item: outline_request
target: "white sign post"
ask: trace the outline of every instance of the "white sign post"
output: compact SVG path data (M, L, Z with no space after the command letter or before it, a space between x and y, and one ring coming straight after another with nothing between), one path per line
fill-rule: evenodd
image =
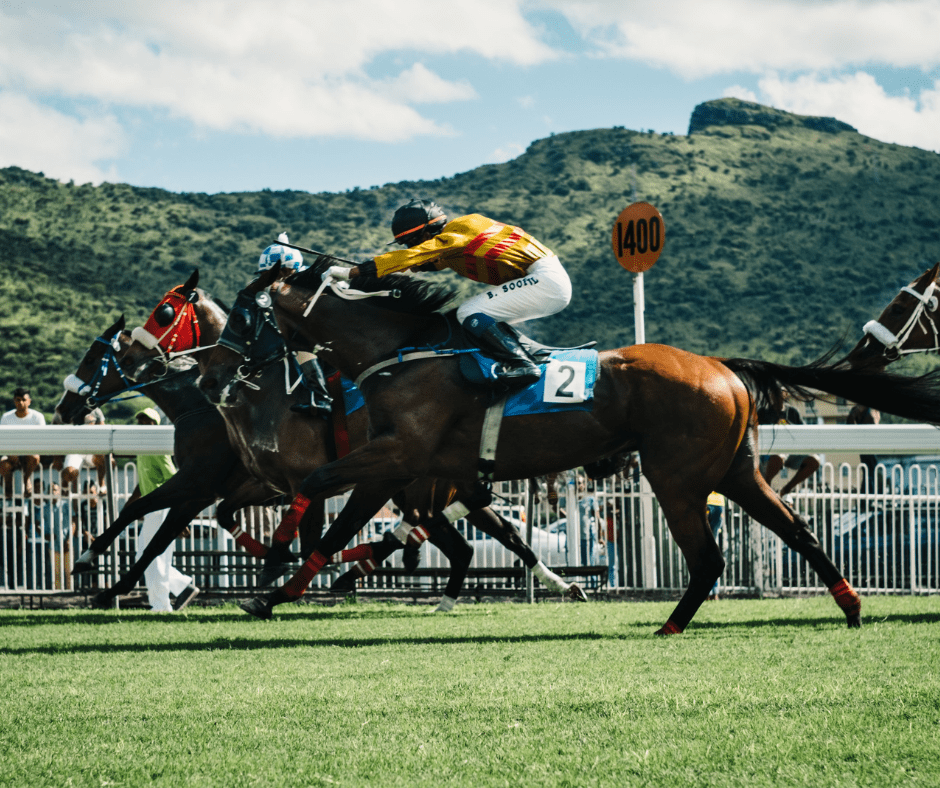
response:
M613 228L612 247L619 264L634 274L633 285L635 329L635 344L645 344L645 311L644 272L653 266L660 254L665 240L665 226L661 215L655 207L646 202L635 202L623 210L616 220ZM656 541L653 535L654 497L647 478L641 475L640 481L641 505L641 543L644 588L652 589L657 587Z

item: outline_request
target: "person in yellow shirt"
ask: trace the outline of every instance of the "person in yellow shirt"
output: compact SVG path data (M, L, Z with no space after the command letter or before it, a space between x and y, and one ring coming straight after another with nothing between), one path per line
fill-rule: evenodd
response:
M540 376L539 368L520 345L516 332L507 325L558 313L569 304L572 291L570 280L557 255L519 227L501 223L476 213L449 220L443 209L431 200L415 199L396 210L392 223L393 242L405 245L405 249L388 252L351 268L333 266L328 273L345 280L359 275L379 277L408 270L429 271L451 269L461 276L488 285L487 289L464 302L457 310L457 319L468 332L497 353L500 361L506 360L500 376L522 384L534 383Z

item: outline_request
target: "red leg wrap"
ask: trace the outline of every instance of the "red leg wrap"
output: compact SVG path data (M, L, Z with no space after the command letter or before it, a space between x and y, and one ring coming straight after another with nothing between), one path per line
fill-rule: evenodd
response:
M420 545L429 538L429 532L422 526L417 526L412 529L407 538L407 544L413 546L418 546Z
M287 513L283 518L272 538L272 545L287 545L292 542L296 535L299 524L303 516L312 501L303 494L299 492L294 499Z
M364 577L373 572L377 568L378 563L371 559L364 560L357 563L353 569L359 577Z
M333 563L344 563L363 560L372 558L373 554L373 545L370 543L365 543L353 548L344 550L333 557Z
M860 613L861 605L861 599L859 595L844 578L830 589L830 592L841 609L848 615L856 615Z
M267 554L268 548L246 533L244 532L235 537L235 542L244 549L251 555L257 558L262 558Z
M282 589L287 596L294 599L299 598L313 579L327 562L327 557L315 550L304 564L284 586Z
M684 631L670 619L666 623L663 627L658 630L655 634L660 635L671 635L680 634Z

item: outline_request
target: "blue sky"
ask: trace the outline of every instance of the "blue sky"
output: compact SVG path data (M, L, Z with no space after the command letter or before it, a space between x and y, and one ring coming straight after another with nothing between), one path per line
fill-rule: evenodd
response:
M531 142L554 133L611 126L684 134L696 103L731 95L803 114L834 116L878 139L940 152L940 0L831 0L672 0L667 4L613 0L244 0L162 0L156 4L113 0L8 0L0 5L0 166L14 165L77 183L109 181L181 191L217 192L291 189L334 192L400 181L440 178L520 155Z

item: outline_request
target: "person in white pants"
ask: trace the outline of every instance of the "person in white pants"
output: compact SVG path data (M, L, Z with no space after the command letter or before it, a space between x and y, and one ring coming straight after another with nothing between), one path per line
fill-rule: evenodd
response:
M175 539L165 551L151 562L144 575L151 610L155 612L172 612L182 609L192 601L199 592L191 577L185 575L175 568L172 563L175 546ZM163 484L177 472L169 455L137 455L138 485L128 502L152 491ZM169 510L165 509L144 515L143 524L138 533L136 559L140 559L144 550L159 529ZM136 414L137 423L143 425L159 425L161 416L152 408L148 408ZM170 594L176 597L175 604L171 603Z

